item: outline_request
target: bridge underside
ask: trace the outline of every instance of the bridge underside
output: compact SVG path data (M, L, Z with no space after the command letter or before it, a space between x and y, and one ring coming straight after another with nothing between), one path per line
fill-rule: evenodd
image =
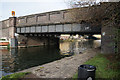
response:
M77 35L75 34L84 35L88 35L101 34L101 32L60 32L62 33L58 32L52 32L50 33L19 33L20 35L29 36L40 36L44 35L42 36L46 35L44 36L55 35L59 35L64 34Z
M25 47L34 46L47 45L56 45L56 47L59 47L59 39L56 35L56 37L52 35L51 36L47 36L43 35L45 36L41 35L43 36L31 35L19 35L18 39L19 45L19 46L23 47L21 46Z

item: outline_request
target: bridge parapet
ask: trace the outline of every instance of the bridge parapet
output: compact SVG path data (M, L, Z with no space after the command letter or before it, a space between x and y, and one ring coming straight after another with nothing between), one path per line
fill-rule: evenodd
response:
M78 8L70 9L62 10L54 11L43 13L35 14L24 16L18 17L16 20L16 27L21 27L35 25L46 25L53 24L68 23L76 22L85 21L92 20L93 18L97 18L95 19L99 22L98 23L100 22L98 21L100 17L101 17L105 14L103 13L106 12L106 7L107 9L110 5L110 3L104 3L104 4L88 7ZM9 19L2 22L5 22L3 23L3 27L5 26L9 26Z
M31 15L20 17L17 18L17 22L16 26L19 27L25 26L36 25L41 25L56 24L70 22L74 22L72 18L71 17L71 13L70 15L69 11L65 10L60 10L62 11L55 11L44 13L39 14Z
M2 25L2 27L1 25L2 29L9 27L9 19L5 19L7 20L1 21Z
M26 16L22 16L17 18L17 22L16 26L19 27L25 26L36 25L47 25L52 24L67 23L78 22L83 21L87 21L92 19L96 17L97 18L102 16L104 14L102 14L105 10L104 6L103 8L104 5L97 5L95 6L89 7L77 8L62 10L47 12L46 13L34 14ZM97 12L97 16L96 14Z

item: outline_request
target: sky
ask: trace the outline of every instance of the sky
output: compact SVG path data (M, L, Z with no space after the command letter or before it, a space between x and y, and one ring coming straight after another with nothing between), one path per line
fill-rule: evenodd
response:
M67 9L68 7L65 1L66 0L1 0L0 3L0 11L1 9L0 14L0 21L2 20L9 19L7 18L12 17L11 12L11 11L15 11L15 15L16 17L23 16L27 15L40 13L52 11L58 10Z
M15 11L15 15L16 17L23 16L27 15L40 13L52 11L58 10L67 9L69 8L68 3L69 0L0 0L0 21L7 19L10 17L12 17L11 12L14 11ZM103 0L106 1L111 1L109 0ZM118 1L116 0L110 0L113 1ZM99 1L101 0L97 0L95 1Z

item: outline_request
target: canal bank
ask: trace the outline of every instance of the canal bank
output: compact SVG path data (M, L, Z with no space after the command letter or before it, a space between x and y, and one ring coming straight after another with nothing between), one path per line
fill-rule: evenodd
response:
M67 57L60 60L54 61L50 63L49 63L39 66L34 67L20 71L18 72L31 72L31 73L39 78L72 78L73 76L76 72L78 68L78 66L82 64L93 57L98 53L100 53L100 49L96 48L98 49L90 49L83 52L85 53L80 54L76 54L73 56ZM30 77L26 77L24 78L28 78Z

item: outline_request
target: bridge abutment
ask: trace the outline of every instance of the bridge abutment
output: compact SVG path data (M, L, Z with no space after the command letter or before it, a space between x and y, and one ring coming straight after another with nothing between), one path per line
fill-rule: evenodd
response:
M116 35L118 28L119 24L118 26L115 22L115 20L111 20L107 21L109 20L104 20L102 24L101 35L101 52L104 53L108 54L109 53L116 53L120 52L116 50L120 50L118 49L119 47L119 43L118 39L117 39L119 35L117 33Z
M115 53L115 43L114 39L115 37L113 33L113 28L111 27L102 27L102 31L101 40L101 52L104 53L108 54L109 53Z
M106 54L109 53L119 53L119 44L120 46L119 41L120 43L119 38L119 34L120 36L119 32L120 26L120 21L119 23L120 19L120 14L119 16L120 12L119 10L120 6L120 3L118 2L114 3L109 3L110 7L106 8L108 11L103 18L101 22L102 26L101 32L102 34L101 38L102 36L101 41L101 52L105 54L106 52Z
M18 41L17 43L17 38L15 37L16 29L16 17L10 17L9 20L9 38L10 48L15 48L19 45L17 45Z

